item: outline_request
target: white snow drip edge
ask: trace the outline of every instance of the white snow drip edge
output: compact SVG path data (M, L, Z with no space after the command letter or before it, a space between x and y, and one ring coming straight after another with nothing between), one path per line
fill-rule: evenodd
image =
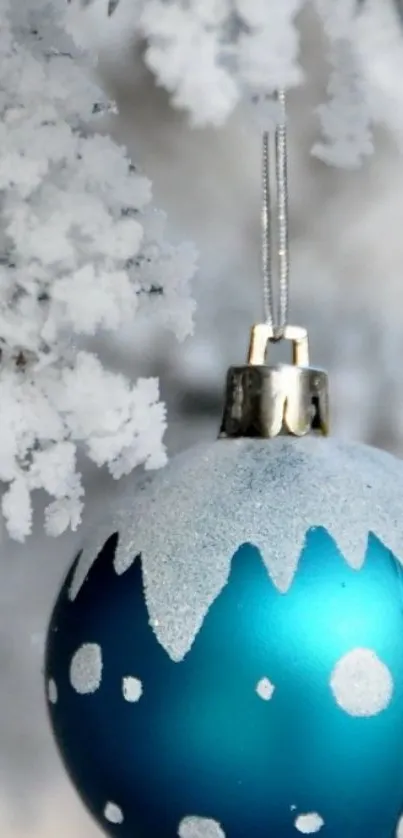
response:
M403 463L390 455L367 446L313 437L303 439L279 438L268 443L263 440L222 440L199 446L178 456L140 491L126 497L123 505L111 515L111 523L102 525L84 549L78 561L69 590L70 600L75 599L106 540L115 532L119 537L114 562L116 574L123 574L141 554L145 596L152 627L158 640L174 661L182 660L191 647L209 609L228 581L233 556L242 544L251 543L259 550L273 583L281 593L286 593L292 583L308 530L323 526L335 542L344 560L354 569L360 569L365 559L369 535L373 533L396 557L403 556L403 531L400 499L403 495ZM194 591L194 599L189 603L189 591Z

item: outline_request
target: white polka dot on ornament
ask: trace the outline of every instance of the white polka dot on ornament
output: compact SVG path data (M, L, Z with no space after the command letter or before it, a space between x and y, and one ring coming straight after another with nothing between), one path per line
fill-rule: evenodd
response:
M183 819L179 825L178 834L179 838L226 838L223 830L220 824L216 821L212 819L202 817L188 816Z
M272 698L275 688L274 686L268 678L264 677L257 683L256 691L260 698L266 701L270 700Z
M301 814L296 818L295 822L295 826L298 831L303 834L314 834L320 831L324 824L323 818L316 812Z
M138 678L131 676L127 676L123 678L122 685L122 689L123 695L126 701L131 702L137 702L142 695L143 690L142 686L142 682Z
M393 678L388 668L371 649L356 648L345 655L338 661L332 672L330 683L332 691L339 706L347 713L353 716L362 717L374 716L386 709L390 702L393 692Z
M117 825L123 823L124 819L123 813L121 809L117 804L112 802L108 802L105 807L104 811L104 815L106 819L111 823Z
M94 693L99 687L101 683L102 673L102 654L100 646L94 643L85 643L75 652L72 658L70 668L70 681L73 688L80 694L87 694Z

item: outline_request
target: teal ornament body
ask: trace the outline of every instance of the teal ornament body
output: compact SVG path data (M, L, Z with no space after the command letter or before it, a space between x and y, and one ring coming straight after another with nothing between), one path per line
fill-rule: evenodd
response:
M65 765L84 802L109 835L131 838L293 838L301 834L319 834L321 838L394 838L403 809L403 594L401 560L403 553L403 464L391 456L368 447L311 437L264 440L222 440L182 454L125 500L79 554L60 592L50 623L46 656L47 696L51 722Z

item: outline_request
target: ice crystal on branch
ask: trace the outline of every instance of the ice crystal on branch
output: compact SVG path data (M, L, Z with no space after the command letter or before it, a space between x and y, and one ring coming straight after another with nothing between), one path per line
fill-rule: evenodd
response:
M383 77L389 71L399 80L399 68L403 63L402 0L112 0L69 0L67 26L81 42L86 17L91 18L92 10L98 9L97 22L107 30L108 21L121 19L123 31L131 30L133 39L139 46L138 55L155 77L157 84L168 90L173 106L186 111L193 126L222 125L241 101L254 101L257 120L261 125L268 99L277 88L293 88L306 80L300 64L299 14L309 7L314 9L325 35L329 60L328 101L317 108L323 139L314 144L313 153L331 165L355 169L373 150L372 123L385 123L401 137L401 120L396 131L396 117L379 103L385 96ZM371 28L375 33L385 29L385 42L380 45L370 34ZM398 37L400 58L397 64L393 40ZM382 65L381 79L377 79L374 69ZM386 31L389 25L392 30L390 37ZM400 91L400 113L403 98ZM119 28L117 21L114 36Z
M107 137L94 134L87 128L96 102L103 98L74 57L58 50L31 49L13 33L7 0L0 0L0 55L2 70L0 107L0 479L5 485L1 508L11 537L22 540L30 532L32 520L31 494L34 489L44 489L52 499L45 513L46 531L55 535L79 524L84 494L76 462L78 445L97 466L106 466L116 478L142 463L147 469L161 466L166 460L162 439L165 428L165 410L159 399L158 382L153 379L133 382L104 368L96 355L79 345L80 336L93 336L100 330L113 331L133 320L140 308L160 309L165 323L181 340L190 332L193 306L188 287L195 268L195 254L190 244L175 249L164 240L164 217L150 208L151 190L149 181L135 170L124 150Z
M298 35L293 21L306 0L195 0L123 0L115 1L112 15L119 15L124 5L124 20L131 25L134 37L145 43L143 54L145 63L155 76L158 84L170 92L173 105L188 112L193 126L222 125L246 92L255 97L276 89L280 83L290 86L298 84L302 76L298 63ZM68 28L80 42L83 23L76 14L77 7L87 12L89 7L98 5L107 14L108 5L101 0L71 0L67 20Z
M331 69L328 85L328 101L317 109L322 128L324 142L317 142L312 149L313 155L333 165L352 169L357 168L365 157L373 153L374 148L371 125L371 113L367 101L365 80L355 52L352 40L353 24L356 8L356 0L338 0L337 4L329 0L316 0L316 7L322 19L330 50L329 61Z

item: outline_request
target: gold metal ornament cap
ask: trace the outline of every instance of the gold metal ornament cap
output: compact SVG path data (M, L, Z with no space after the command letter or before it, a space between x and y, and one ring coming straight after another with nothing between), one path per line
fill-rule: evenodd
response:
M329 405L327 372L309 367L309 350L307 329L301 327L286 325L282 337L292 343L292 364L279 363L271 366L265 364L269 343L277 340L272 326L265 324L258 324L252 327L247 365L228 368L224 408L219 437L250 437L271 438L281 435L303 436L310 433L325 435L329 434Z

